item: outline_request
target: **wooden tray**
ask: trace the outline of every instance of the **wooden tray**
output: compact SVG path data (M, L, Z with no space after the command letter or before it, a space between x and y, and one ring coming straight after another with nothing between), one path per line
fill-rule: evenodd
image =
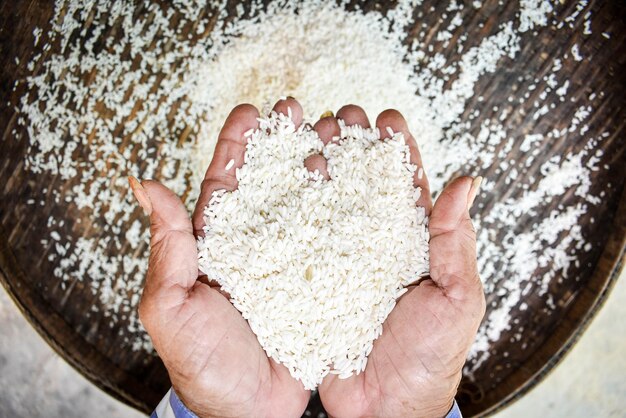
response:
M575 273L579 281L568 281L553 293L557 308L551 315L529 314L541 301L530 299L528 313L514 313L530 331L524 351L505 333L491 348L492 355L476 373L474 382L464 378L457 397L465 416L488 415L515 400L540 381L560 360L577 340L606 298L622 266L626 242L625 141L626 114L623 107L626 94L624 71L626 52L625 8L618 2L591 2L595 24L612 34L611 47L607 48L596 28L592 37L582 39L580 32L557 32L549 25L539 30L538 44L526 43L511 67L480 82L467 109L489 109L502 103L507 98L497 86L510 85L521 75L541 73L546 56L560 56L574 44L584 45L586 54L594 59L564 69L571 83L569 94L577 98L577 105L585 103L591 91L605 91L605 97L593 103L596 110L590 125L591 135L610 131L611 137L603 143L604 156L601 162L609 167L594 173L592 191L606 191L602 204L591 207L584 219L595 218L595 224L587 223L583 232L595 249L580 255L580 266ZM25 90L23 85L13 92L14 80L24 78L31 72L25 69L30 57L39 51L33 45L33 27L48 28L53 11L53 2L41 0L3 2L0 6L0 50L5 61L0 72L0 87L3 99L0 109L0 121L3 131L0 149L0 280L26 317L48 343L65 359L96 385L118 399L145 412L151 411L169 387L168 375L159 359L120 346L119 329L109 328L106 318L89 314L91 305L98 303L85 281L63 291L59 289L57 280L51 273L54 263L48 261L40 244L41 234L47 230L46 221L50 215L68 219L81 215L62 205L56 205L50 195L42 191L47 186L62 184L60 179L45 173L36 175L24 168L24 157L27 146L23 128L18 125L15 107ZM497 1L487 1L474 20L475 24L486 23L474 32L477 37L505 19L514 19L515 7L507 7L496 17ZM533 129L547 132L559 124L559 117L569 110L565 107L550 116L552 123L534 126L529 121L511 120L520 135ZM507 192L508 186L501 182L482 202L486 211ZM565 152L572 144L559 143L537 158L536 166L556 153ZM435 12L426 14L422 20L432 24L444 6L434 1L424 1L423 8L435 7ZM569 16L577 4L572 2L559 6L558 17ZM363 2L363 8L388 8L388 2ZM26 201L33 197L45 200L46 207L27 206ZM317 397L310 404L311 415L315 416L322 409ZM480 122L479 118L470 121L476 132ZM14 129L22 135L20 141L14 138ZM540 46L545 55L536 54ZM530 102L520 106L530 108ZM501 357L506 350L508 358Z

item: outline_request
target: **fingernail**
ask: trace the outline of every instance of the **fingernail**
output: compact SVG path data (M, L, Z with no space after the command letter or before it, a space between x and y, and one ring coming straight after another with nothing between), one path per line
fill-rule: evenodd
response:
M152 212L152 204L150 199L145 190L139 181L133 176L129 176L128 181L132 191L139 204L142 208L146 216L150 216Z
M331 110L327 110L320 115L319 119L322 119L328 117L333 117L334 115L334 114Z
M480 189L481 184L483 180L483 176L478 176L473 179L470 189L468 193L467 204L467 210L469 211L472 206L477 195Z

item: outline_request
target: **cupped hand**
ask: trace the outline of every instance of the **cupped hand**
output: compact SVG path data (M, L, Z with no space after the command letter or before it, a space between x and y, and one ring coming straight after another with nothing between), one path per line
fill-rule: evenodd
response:
M168 371L174 388L185 404L200 416L301 416L309 397L309 392L290 376L288 370L267 357L246 322L214 283L199 275L194 234L201 235L203 224L202 213L214 190L234 190L237 186L234 169L242 166L246 142L243 133L258 126L258 111L250 105L240 105L232 111L220 133L214 156L205 176L193 218L189 219L182 202L170 191L155 181L131 182L136 196L151 218L151 254L146 286L140 307L140 317ZM385 322L383 334L375 343L365 372L342 381L330 374L319 388L322 401L329 414L336 417L365 416L444 416L451 407L466 356L484 312L484 296L476 268L475 251L475 235L468 212L476 193L477 184L469 178L460 178L450 184L442 193L430 214L430 277L411 286ZM402 131L410 148L413 163L422 168L421 158L405 121L398 112L391 110L380 113L376 125L384 136L387 126L396 132ZM336 114L348 125L370 126L365 113L358 106L347 105ZM336 117L330 116L321 119L313 126L325 144L340 133ZM286 114L289 106L295 125L302 123L302 108L294 99L277 102L274 110ZM426 176L417 171L414 181L423 190L417 204L430 212L432 207ZM326 163L322 156L311 156L304 163L311 170L317 169L327 179ZM231 158L235 164L230 170L225 170Z
M321 400L329 415L336 417L444 417L451 408L467 355L485 310L485 299L476 264L476 236L469 214L469 209L476 195L479 182L467 177L460 178L447 185L432 208L427 178L423 171L417 170L414 180L415 185L423 189L417 204L430 212L429 226L430 238L430 276L409 287L409 291L401 297L383 325L383 333L375 342L364 373L343 380L334 375L327 376L319 389ZM412 162L419 168L423 168L416 142L408 130L407 123L398 111L388 110L379 115L376 122L382 136L387 135L387 126L395 132L403 132L410 149ZM344 120L347 125L357 124L368 128L370 124L363 110L356 106L346 106L337 113L337 117ZM323 130L336 125L336 120L325 118Z
M252 105L240 105L231 112L221 131L212 161L206 173L192 221L179 198L158 182L130 180L133 191L144 210L150 215L151 233L151 251L145 288L139 308L139 316L168 372L174 389L185 405L200 417L296 417L303 413L310 396L301 383L292 378L285 367L268 358L247 323L216 284L199 275L195 234L202 233L202 213L214 190L222 189L233 190L237 187L234 168L242 166L246 142L243 133L258 126L258 112ZM302 121L302 110L293 99L277 102L275 110L287 114L287 106L293 107L292 117L297 125ZM235 163L231 169L225 170L231 158Z

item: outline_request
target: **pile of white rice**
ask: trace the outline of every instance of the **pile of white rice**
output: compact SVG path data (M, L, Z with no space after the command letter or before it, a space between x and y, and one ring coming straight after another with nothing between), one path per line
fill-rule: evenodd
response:
M330 371L344 378L364 370L373 342L382 332L382 324L410 283L428 272L428 229L424 208L415 205L421 189L413 187L413 176L417 167L410 163L409 150L401 133L395 133L391 139L381 140L377 128L367 129L341 124L341 137L325 146L309 125L303 124L297 129L287 116L273 112L269 118L260 120L260 128L249 134L244 166L235 170L239 188L232 192L216 191L205 211L205 237L198 240L200 269L229 293L233 304L248 322L268 355L288 367L293 377L302 381L306 389L314 389ZM330 179L325 181L318 171L311 173L303 166L306 157L320 152L327 160Z

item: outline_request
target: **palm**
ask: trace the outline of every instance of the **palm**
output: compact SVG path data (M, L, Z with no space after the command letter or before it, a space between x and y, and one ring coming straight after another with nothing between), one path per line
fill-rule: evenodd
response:
M459 333L463 327L457 314L441 290L431 282L425 282L406 293L385 322L382 336L376 342L365 372L347 381L340 381L332 377L321 388L323 402L328 411L337 416L404 416L444 416L450 407L467 353L463 347L467 338ZM427 409L406 410L408 402L412 405L428 405ZM344 399L355 399L359 401L346 407Z
M290 377L288 371L267 358L246 322L239 313L220 292L198 281L182 305L172 309L172 315L167 327L152 338L169 371L172 384L189 407L196 411L206 411L215 416L245 415L250 416L278 416L277 411L300 411L306 395L301 385ZM204 401L208 399L218 399L219 403L198 406L198 401Z

